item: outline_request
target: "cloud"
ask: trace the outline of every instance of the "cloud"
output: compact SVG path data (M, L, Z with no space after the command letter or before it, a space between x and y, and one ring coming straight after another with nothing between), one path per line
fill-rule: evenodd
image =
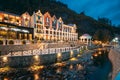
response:
M112 20L113 24L120 24L120 20L119 22L120 18L119 16L120 14L120 0L57 0L63 2L65 4L67 4L69 8L77 12L78 13L83 12L81 11L85 11L85 13L89 16L91 16L96 19L99 17L106 17Z

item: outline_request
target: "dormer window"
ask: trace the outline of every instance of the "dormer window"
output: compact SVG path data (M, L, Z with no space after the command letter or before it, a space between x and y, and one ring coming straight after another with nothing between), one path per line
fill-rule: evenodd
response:
M38 20L40 20L40 16L38 16Z
M49 18L47 16L46 21L47 22L49 22Z
M58 30L62 30L62 22L59 22L59 25Z
M57 25L57 21L55 19L52 23L52 26L55 31Z

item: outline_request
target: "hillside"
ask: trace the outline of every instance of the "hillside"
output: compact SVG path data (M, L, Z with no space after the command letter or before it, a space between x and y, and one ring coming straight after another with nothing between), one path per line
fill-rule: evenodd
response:
M83 13L79 14L71 10L66 6L68 5L62 4L62 3L55 0L11 0L13 1L9 0L0 0L0 10L10 12L17 14L19 14L19 15L25 12L26 11L28 11L31 15L35 10L36 12L39 8L43 14L44 13L47 11L51 13L51 17L52 16L55 14L57 17L57 18L61 16L63 19L64 23L68 24L71 23L75 23L77 26L77 31L79 34L79 36L83 34L83 33L87 33L93 36L96 36L96 33L100 33L98 34L102 36L106 36L106 35L108 36L104 38L108 38L107 40L113 39L111 38L116 34L120 34L119 29L120 31L120 29L104 23L102 23L96 20L91 17L87 16ZM99 38L93 37L94 39L98 39L99 41ZM101 32L101 33L98 32L102 31ZM109 38L107 37L110 36Z

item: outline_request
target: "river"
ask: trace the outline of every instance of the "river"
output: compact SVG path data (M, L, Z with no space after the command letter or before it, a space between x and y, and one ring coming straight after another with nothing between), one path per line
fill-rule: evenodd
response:
M70 60L62 62L56 63L52 65L38 66L33 66L28 68L22 69L14 69L5 73L0 74L0 80L109 80L108 77L108 76L111 71L111 64L107 56L109 54L103 51L101 51L100 55L99 52L96 52L92 54L88 53L82 54L80 54L76 57L70 59ZM91 60L91 56L93 57Z

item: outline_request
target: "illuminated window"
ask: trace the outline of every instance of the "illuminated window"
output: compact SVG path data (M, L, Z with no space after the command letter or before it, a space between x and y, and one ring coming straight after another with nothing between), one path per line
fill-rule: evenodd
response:
M49 22L49 18L47 16L46 20L47 24Z

